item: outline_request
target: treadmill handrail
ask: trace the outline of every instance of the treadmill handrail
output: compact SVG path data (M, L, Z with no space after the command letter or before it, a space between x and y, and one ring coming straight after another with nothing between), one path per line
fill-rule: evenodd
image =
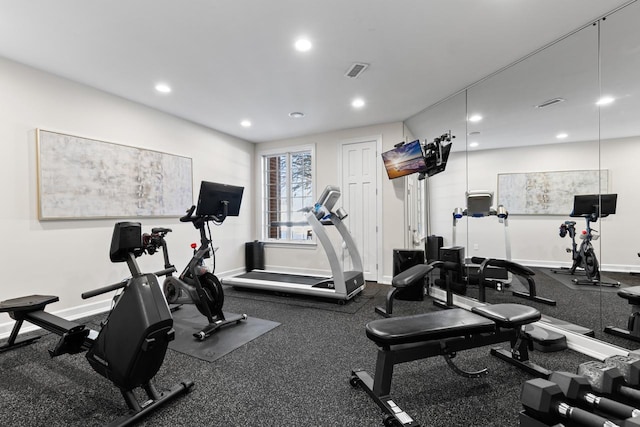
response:
M308 222L311 226L316 237L322 246L329 261L335 288L336 291L345 294L347 293L344 270L343 264L339 260L338 255L324 226L316 217L312 211L306 214ZM354 271L363 272L363 267L361 258L353 238L345 225L336 214L331 213L328 219L333 223L345 244L352 262Z

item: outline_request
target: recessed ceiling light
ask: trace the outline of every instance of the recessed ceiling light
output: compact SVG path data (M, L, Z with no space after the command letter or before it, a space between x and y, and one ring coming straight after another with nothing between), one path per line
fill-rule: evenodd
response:
M171 91L171 87L164 83L157 83L155 87L156 91L160 92L161 93L170 93Z
M243 120L240 124L242 125L240 126L246 127L250 127L252 125L251 121L247 120Z
M477 142L470 142L469 145L469 147L474 148L479 146L479 143Z
M301 38L296 41L294 45L296 50L303 52L309 51L312 47L312 46L311 42L307 39L305 38Z
M481 133L478 131L474 131L467 134L470 136L474 135L478 135Z
M482 120L484 118L480 115L477 114L470 116L469 119L470 122L478 122Z
M566 133L560 133L556 135L556 138L559 139L564 139L568 137L568 134Z
M365 105L365 101L364 100L360 98L357 98L353 100L351 104L354 108L361 108Z
M596 104L597 105L601 106L610 104L616 100L612 97L608 96L604 96L597 101Z
M291 112L290 114L289 112L289 117L294 118L301 118L305 116L305 114L301 112Z

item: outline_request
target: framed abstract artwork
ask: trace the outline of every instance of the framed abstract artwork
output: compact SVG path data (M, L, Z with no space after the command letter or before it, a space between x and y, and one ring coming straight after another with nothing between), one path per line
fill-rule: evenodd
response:
M572 170L568 171L514 173L498 174L498 203L503 205L510 214L521 215L568 215L572 212L574 197L576 195L608 193L609 177L608 170Z
M141 217L180 217L193 203L192 159L185 157L103 141L37 129L38 219L43 220L116 218Z

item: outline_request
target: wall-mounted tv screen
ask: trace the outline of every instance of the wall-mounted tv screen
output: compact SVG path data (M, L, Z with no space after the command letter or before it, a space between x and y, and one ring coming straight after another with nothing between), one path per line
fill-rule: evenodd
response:
M382 157L389 179L393 179L419 172L426 168L425 160L419 140L402 145L386 152L382 153Z

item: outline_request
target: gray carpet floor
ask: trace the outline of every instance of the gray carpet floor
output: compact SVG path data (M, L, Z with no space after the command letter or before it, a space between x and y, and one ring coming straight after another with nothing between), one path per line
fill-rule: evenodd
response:
M351 387L348 380L352 369L363 368L373 373L377 348L364 334L364 324L379 317L374 312L374 306L383 304L388 286L369 284L365 295L348 309L287 300L228 291L224 309L280 323L278 327L211 363L169 350L162 368L155 379L159 388L169 388L184 378L196 382L192 392L148 417L140 426L380 426L383 418L378 408L365 392ZM118 391L105 379L93 372L82 355L65 355L51 360L46 351L57 338L47 334L35 345L0 354L0 424L18 426L92 426L103 425L125 412L125 405ZM424 426L516 426L520 409L519 396L522 384L530 375L489 355L489 347L485 347L458 353L457 365L470 369L489 368L490 375L480 379L467 379L456 375L440 357L400 365L395 368L392 396L398 404ZM600 317L593 314L603 302L585 293L567 288L545 274L537 274L538 294L558 300L558 307L530 303L544 313L593 328L601 338ZM532 353L532 360L550 369L574 371L587 357L571 351L556 353ZM420 313L437 309L427 299L421 302L396 301L393 312L397 315ZM489 290L488 302L528 302L511 296L509 292L497 292ZM620 308L619 317L627 315L628 305L614 294L607 293ZM612 339L627 348L629 341L622 339ZM94 326L98 320L98 316L87 321ZM473 296L474 289L470 287L468 294Z

